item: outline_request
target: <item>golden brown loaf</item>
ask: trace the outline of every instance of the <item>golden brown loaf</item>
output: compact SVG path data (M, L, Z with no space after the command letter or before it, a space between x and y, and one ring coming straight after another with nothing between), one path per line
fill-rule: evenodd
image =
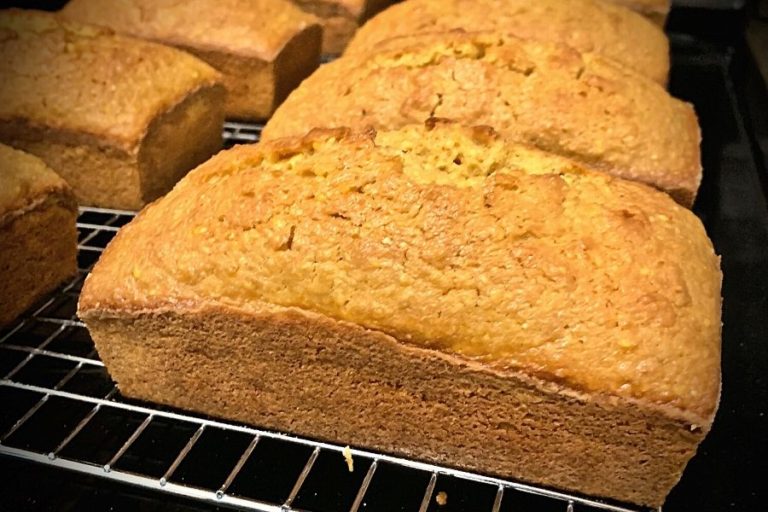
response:
M110 245L85 284L78 309L123 394L312 436L352 443L588 493L659 506L711 424L717 404L720 379L720 276L718 260L699 220L664 194L645 186L586 170L571 161L504 141L488 128L468 129L432 122L426 127L351 134L344 130L317 130L303 138L287 139L224 151L188 175L168 196L144 210Z
M671 7L671 0L603 0L621 5L640 13L648 18L658 25L663 27L665 23Z
M178 179L221 147L222 100L225 94L218 73L203 62L178 50L139 40L115 35L109 30L61 22L51 14L27 11L5 11L0 16L0 123L0 141L39 156L71 185L82 204L129 209L137 209L167 191Z
M377 50L377 43L393 37L458 29L469 31L492 31L508 33L524 39L533 39L566 44L582 52L596 53L612 59L662 84L666 83L669 67L669 44L662 31L641 16L626 9L595 0L410 0L389 8L366 23L349 44L348 53L363 53Z
M106 26L123 33L175 46L194 54L223 73L228 92L225 110L228 117L262 119L268 117L286 95L318 66L322 32L316 18L303 12L286 0L118 0L106 2L102 0L71 0L61 12L64 17L72 20Z
M466 124L490 125L507 136L577 160L593 168L650 184L668 192L685 206L693 203L701 176L698 121L691 106L671 97L661 86L593 54L580 54L566 46L521 40L511 36L454 32L391 39L376 55L350 55L322 67L306 81L281 105L262 133L265 139L305 133L311 128L336 126L394 128L434 116L454 119Z
M75 225L77 206L71 190L67 184L38 158L0 144L0 327L7 325L43 296L76 272L77 235Z
M345 48L361 24L371 16L393 2L393 0L292 0L304 10L317 16L321 22L323 29L322 53L334 55L341 53Z

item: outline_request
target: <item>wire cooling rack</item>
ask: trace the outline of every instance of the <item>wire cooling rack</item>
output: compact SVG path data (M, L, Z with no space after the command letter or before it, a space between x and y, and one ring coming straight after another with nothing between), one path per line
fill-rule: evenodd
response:
M635 512L639 509L353 448L354 472L349 472L343 454L344 447L190 414L154 404L142 403L122 397L106 371L83 324L76 318L76 304L83 280L115 233L133 218L132 212L82 207L77 221L79 244L77 276L33 308L11 328L0 333L0 454L232 508L261 511L426 511L459 510L501 512L585 512L594 511ZM226 145L258 141L260 127L241 123L227 123L224 128Z

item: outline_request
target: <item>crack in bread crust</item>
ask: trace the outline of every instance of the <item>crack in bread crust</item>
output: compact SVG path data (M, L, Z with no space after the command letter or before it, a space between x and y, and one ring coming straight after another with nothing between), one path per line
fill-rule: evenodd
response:
M467 125L491 125L507 137L573 159L598 170L645 183L673 194L682 205L691 205L701 180L700 133L693 106L672 98L661 86L594 54L582 54L561 45L522 40L497 34L455 32L404 37L387 41L379 52L372 55L351 55L325 65L303 83L279 107L261 134L265 140L291 135L301 135L313 127L347 126L358 129L369 126L386 130L424 121L431 116L450 118ZM324 102L313 101L318 91L323 91Z
M599 54L633 70L661 84L666 84L669 67L669 44L663 32L640 16L626 9L595 0L537 0L533 2L528 0L410 0L391 7L362 26L346 50L346 55L380 52L381 43L397 37L462 29L470 32L485 31L510 34L518 37L568 45L579 51Z

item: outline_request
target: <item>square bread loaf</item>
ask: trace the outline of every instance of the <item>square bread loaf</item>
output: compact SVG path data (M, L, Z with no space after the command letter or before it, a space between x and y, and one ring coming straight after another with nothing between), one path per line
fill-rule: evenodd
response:
M69 186L39 158L0 144L0 327L6 326L46 294L76 273L77 233L76 228L77 206L74 196Z
M394 2L394 0L294 0L292 1L307 12L311 13L319 18L323 28L322 49L323 54L337 55L343 51L358 29L368 18Z
M394 128L435 117L454 119L468 125L479 124L491 126L511 138L578 161L591 168L652 185L669 193L682 204L691 206L701 181L700 132L693 106L671 97L659 84L596 54L583 54L561 44L519 39L509 35L455 31L394 38L381 43L376 54L349 54L322 67L291 94L266 125L261 136L266 139L304 134L314 127Z
M303 12L287 0L140 0L71 0L60 13L64 18L109 27L119 32L174 46L193 54L205 61L222 73L227 88L226 115L231 118L252 119L266 119L294 87L317 68L319 61L322 31L315 17Z
M60 21L50 13L11 10L0 13L0 141L39 156L71 185L80 204L134 210L164 194L187 172L221 148L222 104L225 93L218 72L197 58L175 49L136 39L115 35L111 30Z
M124 395L304 435L644 505L660 506L712 424L720 390L720 263L698 217L651 187L585 169L572 161L503 140L489 128L465 128L434 122L393 131L317 130L305 137L237 147L203 164L117 234L85 282L78 309L104 362Z
M598 0L409 0L389 8L368 21L357 33L349 45L347 53L375 52L379 42L396 37L461 29L468 32L483 31L501 32L522 38L565 44L581 52L593 53L613 60L661 84L666 84L669 71L669 43L664 33L645 18L627 9Z

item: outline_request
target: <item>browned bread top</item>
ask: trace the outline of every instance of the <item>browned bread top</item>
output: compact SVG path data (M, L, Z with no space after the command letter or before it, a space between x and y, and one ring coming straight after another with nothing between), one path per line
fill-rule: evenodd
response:
M489 128L466 128L434 122L393 131L317 130L302 138L289 138L223 152L187 175L170 194L147 208L115 238L86 282L78 312L85 319L165 311L205 311L206 307L231 307L247 313L296 308L387 333L399 340L481 362L492 371L520 370L571 390L641 401L707 430L718 399L720 347L720 266L699 219L665 195L648 187L587 170L570 161L505 141Z
M0 224L14 216L38 205L52 195L67 197L72 209L76 208L74 197L67 183L52 170L40 159L27 153L0 144Z
M116 35L109 30L60 21L54 15L40 12L11 10L0 13L0 130L50 129L69 134L70 139L89 136L103 142L107 140L126 150L135 150L153 118L176 105L198 89L218 83L219 75L213 68L186 53L153 43Z
M317 23L316 18L304 12L287 0L117 0L113 1L93 0L71 0L61 12L62 16L84 22L108 26L121 32L174 45L254 57L270 62L274 60L284 47L296 34Z
M376 51L376 44L391 37L457 29L469 31L499 31L527 39L535 39L566 44L582 52L596 53L612 59L660 83L666 83L669 67L669 50L667 38L659 28L641 16L626 9L596 0L410 0L390 7L370 20L359 30L347 49L348 54Z
M371 55L349 55L324 66L302 83L277 110L263 131L264 139L304 133L314 127L360 127L394 128L434 116L455 119L465 124L490 125L509 137L578 160L595 169L653 185L672 194L682 204L691 205L701 180L699 145L700 135L696 116L691 106L673 98L659 85L595 54L581 54L563 45L526 40L490 33L452 32L393 38L382 44L381 52Z

